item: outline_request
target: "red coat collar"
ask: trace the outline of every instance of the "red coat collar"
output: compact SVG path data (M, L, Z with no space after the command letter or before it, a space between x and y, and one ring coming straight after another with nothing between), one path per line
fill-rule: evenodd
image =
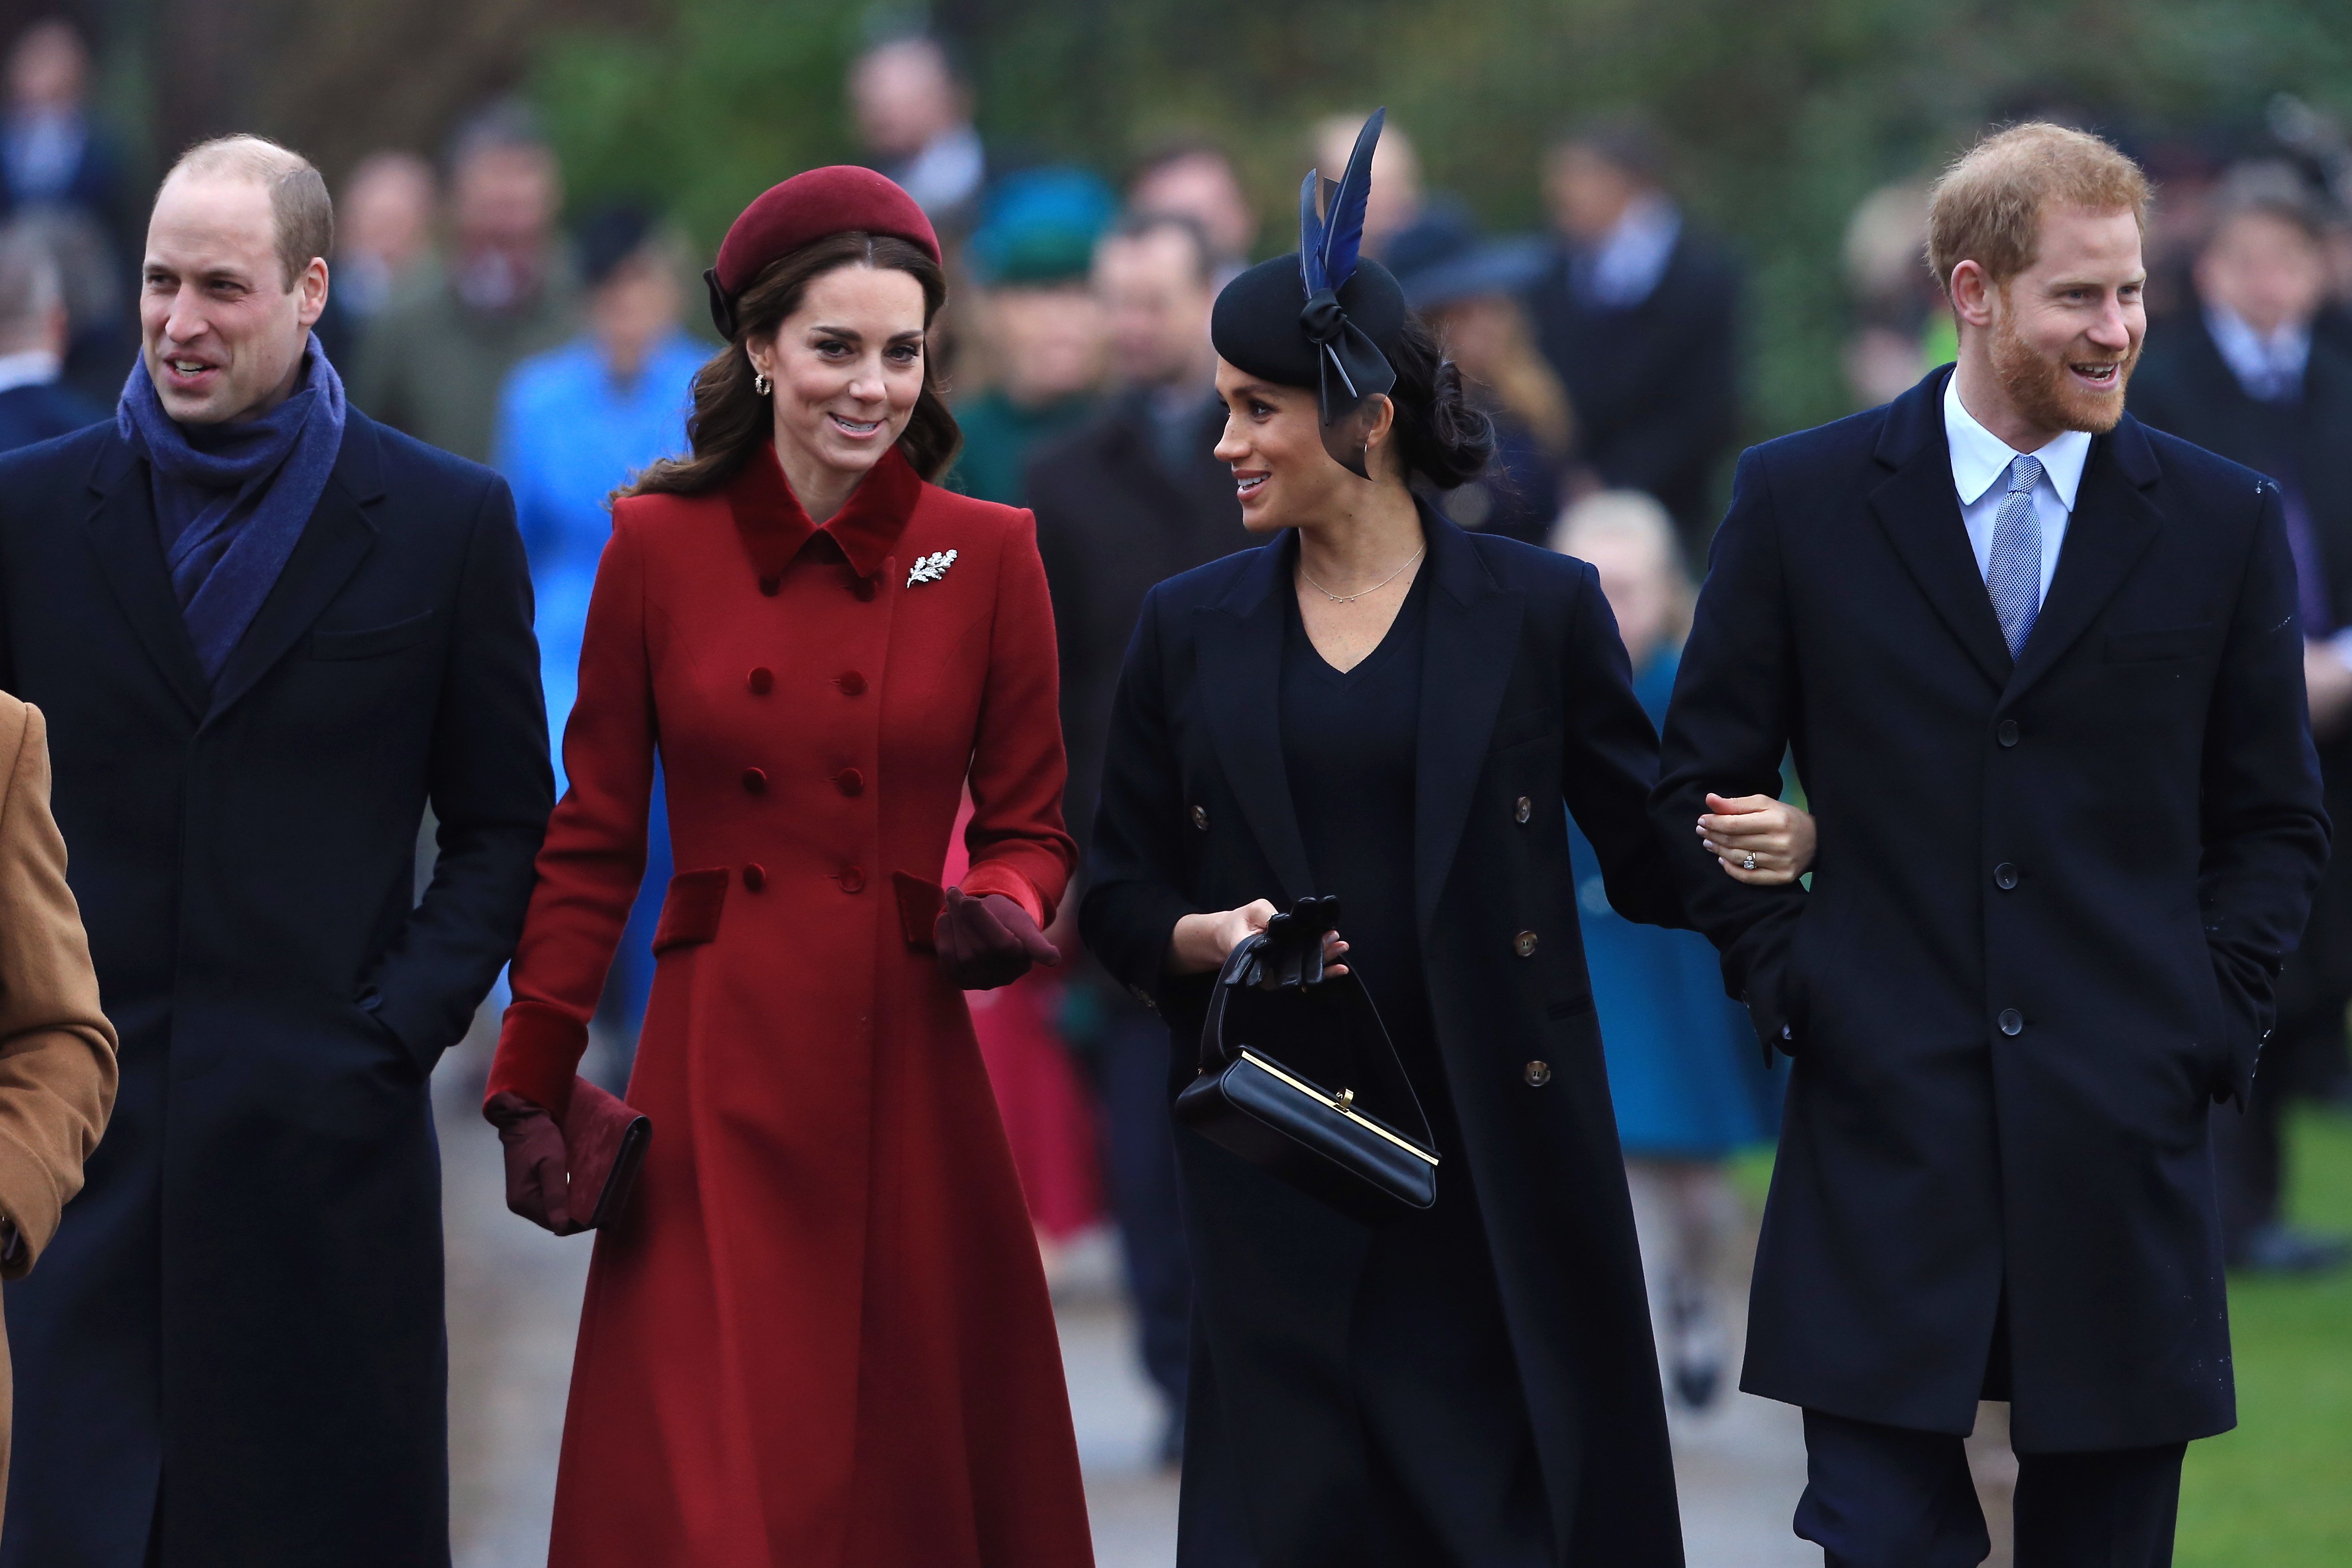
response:
M727 497L740 535L760 578L778 578L817 530L789 486L771 443L763 443L728 489ZM895 547L920 494L921 481L894 445L859 484L841 510L824 526L858 576L870 578L878 572Z

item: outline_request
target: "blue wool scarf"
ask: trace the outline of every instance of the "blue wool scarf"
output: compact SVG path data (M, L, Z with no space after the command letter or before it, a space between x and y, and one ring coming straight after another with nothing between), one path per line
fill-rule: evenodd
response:
M274 587L321 495L340 451L347 414L343 385L314 338L310 340L294 393L256 420L205 425L182 425L163 411L142 357L134 365L117 408L117 427L150 463L160 540L188 632L207 680L215 680Z

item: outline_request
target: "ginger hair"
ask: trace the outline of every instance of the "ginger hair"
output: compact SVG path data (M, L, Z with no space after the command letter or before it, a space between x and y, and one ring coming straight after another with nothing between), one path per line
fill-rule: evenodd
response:
M2042 214L2053 207L2075 206L2097 213L2131 212L2144 236L2153 189L2137 163L2099 136L2048 122L2037 121L2015 125L1985 136L1948 167L1929 193L1927 262L1948 298L1952 273L1960 261L1974 260L1996 287L2029 268L2036 261Z

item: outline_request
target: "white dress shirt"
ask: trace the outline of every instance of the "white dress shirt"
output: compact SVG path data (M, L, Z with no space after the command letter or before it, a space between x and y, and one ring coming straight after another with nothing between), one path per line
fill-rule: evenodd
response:
M1675 204L1659 193L1645 193L1632 200L1608 235L1595 249L1580 283L1592 302L1612 309L1631 309L1646 300L1661 281L1681 234L1682 218Z
M2007 492L2009 467L2020 453L1981 425L1967 410L1958 396L1957 371L1946 382L1944 413L1952 470L1964 522L1980 577L1989 575L1998 512ZM2088 455L2092 435L2084 431L2067 431L2032 454L2042 465L2042 474L2031 493L2042 531L2041 578L2037 603L2045 602Z
M2219 305L2207 305L2204 319L2216 348L2248 395L2262 402L2276 402L2301 392L2313 338L2309 324L2284 323L2267 337L2258 333L2233 311Z

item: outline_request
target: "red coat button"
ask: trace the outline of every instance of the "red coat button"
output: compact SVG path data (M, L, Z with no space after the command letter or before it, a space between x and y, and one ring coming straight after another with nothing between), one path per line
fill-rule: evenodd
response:
M845 868L840 874L839 883L844 892L852 894L861 892L865 885L865 874L860 867L852 865Z
M877 588L872 579L859 578L853 580L850 589L855 597L862 602L870 602L876 597Z
M781 587L781 576L761 576L759 581L760 591L763 596L772 597L777 595Z
M862 794L865 781L861 771L854 768L842 769L835 778L835 781L842 795L854 797Z
M773 689L773 673L765 666L752 668L747 675L747 687L751 694L757 695L766 695Z
M845 672L837 677L836 684L843 694L853 697L863 694L866 688L866 681L860 672L853 671Z
M761 864L755 862L747 864L741 869L742 883L748 891L757 893L763 889L766 882L766 873Z
M767 786L767 777L762 769L756 768L749 768L743 770L741 777L742 785L747 792L756 795L764 793Z

